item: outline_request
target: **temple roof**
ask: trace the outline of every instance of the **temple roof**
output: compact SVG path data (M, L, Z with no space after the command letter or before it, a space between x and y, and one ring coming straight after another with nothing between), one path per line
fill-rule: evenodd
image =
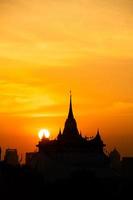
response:
M65 151L71 149L69 150L73 149L75 151L74 149L78 149L77 148L82 151L83 150L95 153L97 152L99 153L103 153L103 148L105 145L102 140L98 128L96 136L92 139L90 140L89 141L87 137L83 137L82 134L79 133L76 121L74 117L72 106L72 96L70 92L70 100L68 116L65 122L64 129L63 128L62 132L60 128L59 133L56 139L57 140L48 141L48 144L44 141L40 141L40 142L37 146L41 149L43 149L43 147L48 149L49 147L45 147L48 145L51 147L49 148L57 149L60 151L61 149L65 149Z
M62 135L62 139L65 140L72 142L70 141L74 140L77 141L77 140L79 137L79 132L78 130L76 121L74 117L72 106L72 96L70 91L70 100L69 109L68 116L65 123L64 129Z
M72 119L73 118L74 118L72 106L72 96L70 91L70 100L69 109L68 118Z

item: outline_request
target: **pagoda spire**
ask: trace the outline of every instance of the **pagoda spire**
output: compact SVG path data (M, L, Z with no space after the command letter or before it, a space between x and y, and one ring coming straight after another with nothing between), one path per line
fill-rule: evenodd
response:
M64 140L66 142L77 141L79 138L79 132L78 130L76 121L73 114L72 103L72 99L71 90L70 93L70 100L69 111L68 116L65 123L64 129L62 133L62 138L61 136L62 140Z
M98 127L97 132L97 136L100 136L100 132Z
M70 119L74 118L72 106L72 95L70 90L70 102L69 109L68 118Z

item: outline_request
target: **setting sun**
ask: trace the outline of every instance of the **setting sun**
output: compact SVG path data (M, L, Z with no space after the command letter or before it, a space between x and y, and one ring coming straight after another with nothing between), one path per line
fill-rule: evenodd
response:
M50 137L50 133L49 130L45 129L41 129L38 134L39 138L42 139L43 137L48 138Z

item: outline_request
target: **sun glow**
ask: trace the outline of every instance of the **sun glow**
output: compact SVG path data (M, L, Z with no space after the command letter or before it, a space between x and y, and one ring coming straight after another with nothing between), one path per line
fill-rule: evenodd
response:
M38 134L38 135L41 140L44 136L44 138L49 138L50 137L50 133L49 130L45 129L41 129Z

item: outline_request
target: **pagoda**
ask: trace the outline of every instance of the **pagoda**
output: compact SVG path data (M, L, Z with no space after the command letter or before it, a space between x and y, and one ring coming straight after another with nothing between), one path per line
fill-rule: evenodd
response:
M48 152L54 154L55 154L66 152L70 152L72 155L72 152L75 152L86 153L86 152L91 155L104 155L104 147L106 146L103 142L101 138L99 130L97 132L95 137L89 139L88 137L83 137L79 132L77 125L77 123L74 116L73 111L72 100L72 96L70 92L70 99L68 115L67 119L66 119L63 131L61 133L61 129L59 130L59 134L56 136L58 137L53 140L51 140L44 138L42 138L42 139L37 146L39 148L39 152Z

